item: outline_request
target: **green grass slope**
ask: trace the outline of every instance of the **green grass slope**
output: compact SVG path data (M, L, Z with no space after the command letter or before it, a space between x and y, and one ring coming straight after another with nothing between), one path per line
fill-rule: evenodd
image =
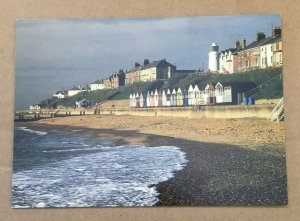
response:
M229 75L220 74L200 75L196 74L192 75L182 74L178 74L173 76L167 81L141 82L135 83L125 87L125 86L115 89L100 90L80 93L71 97L63 99L52 98L45 100L39 104L43 107L57 107L59 104L67 107L73 107L76 101L79 101L83 99L87 99L94 104L110 99L128 99L130 94L130 93L143 92L163 88L177 88L185 86L188 87L191 83L193 86L197 84L200 90L204 90L205 86L209 83L237 81L252 81L259 85L263 84L273 78L282 74L282 68L269 68L271 69L259 70L254 70L240 73L228 74ZM283 96L283 85L282 78L277 78L277 79L267 84L251 96L257 99L266 99L279 98Z

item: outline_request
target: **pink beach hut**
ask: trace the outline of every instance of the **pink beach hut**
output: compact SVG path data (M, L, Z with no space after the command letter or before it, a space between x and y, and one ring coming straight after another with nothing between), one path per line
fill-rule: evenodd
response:
M150 107L150 91L147 91L147 98L146 96L147 103L147 107Z
M153 107L154 105L154 93L152 90L150 93L150 107Z
M140 107L143 107L144 103L144 98L143 93L140 93L140 97L139 95L140 101Z
M139 93L136 93L136 98L135 96L136 100L136 107L139 108L140 106L140 102Z

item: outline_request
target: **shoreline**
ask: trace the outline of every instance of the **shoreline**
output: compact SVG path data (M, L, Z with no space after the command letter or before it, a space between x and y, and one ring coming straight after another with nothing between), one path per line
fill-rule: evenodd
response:
M270 141L266 143L256 141L255 145L246 144L243 137L239 140L231 143L226 141L229 139L223 134L218 137L214 135L218 141L224 142L212 142L211 136L205 140L201 135L197 138L192 138L183 133L173 135L164 130L160 129L161 134L158 134L156 119L143 117L140 123L143 129L143 122L153 119L154 120L148 128L148 132L144 129L139 130L135 127L137 123L131 120L139 118L138 117L126 116L131 123L126 129L121 127L122 122L118 122L119 118L114 118L115 123L112 120L114 116L109 116L93 117L82 116L72 119L73 123L69 122L71 118L44 120L27 123L16 123L16 125L27 126L32 129L48 131L51 130L71 132L90 134L92 136L105 136L115 141L117 145L132 144L139 144L149 146L173 146L180 147L183 152L185 152L188 162L184 169L176 172L174 177L164 182L155 185L157 190L161 194L158 196L159 202L154 206L216 206L233 205L237 206L254 205L287 205L287 189L285 163L285 151L282 143ZM172 118L157 118L162 123L172 123ZM88 124L91 120L98 125ZM231 123L236 121L226 120L226 123ZM204 119L209 123L212 122L208 119ZM240 146L235 144L240 142Z

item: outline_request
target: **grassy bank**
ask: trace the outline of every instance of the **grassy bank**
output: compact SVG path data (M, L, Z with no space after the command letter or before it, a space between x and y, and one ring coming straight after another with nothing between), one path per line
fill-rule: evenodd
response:
M130 85L121 87L117 89L110 89L87 92L83 92L71 97L63 99L50 98L39 103L43 107L56 107L60 105L68 107L74 106L75 102L83 99L87 99L94 104L102 102L106 100L115 99L128 99L131 92L142 92L150 90L165 88L170 88L187 87L191 84L193 85L197 84L200 90L203 90L208 83L226 82L233 81L252 81L259 85L263 84L273 78L282 74L282 68L269 68L271 69L259 70L254 70L245 72L226 75L222 74L209 74L211 75L197 74L192 75L184 74L177 74L172 76L169 80L165 81L144 82L140 82ZM252 95L255 99L273 99L283 97L283 87L282 78L279 78L273 81Z

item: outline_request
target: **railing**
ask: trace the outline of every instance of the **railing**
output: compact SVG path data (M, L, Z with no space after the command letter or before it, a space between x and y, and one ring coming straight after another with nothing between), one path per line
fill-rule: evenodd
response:
M284 118L284 112L283 114L284 109L283 96L272 111L268 117L271 121L275 121L276 120L278 122Z
M256 93L264 87L265 87L273 83L273 81L278 80L276 79L280 79L282 78L282 74L278 74L280 75L276 76L265 82L253 89L247 92L246 91L246 96L248 97Z

